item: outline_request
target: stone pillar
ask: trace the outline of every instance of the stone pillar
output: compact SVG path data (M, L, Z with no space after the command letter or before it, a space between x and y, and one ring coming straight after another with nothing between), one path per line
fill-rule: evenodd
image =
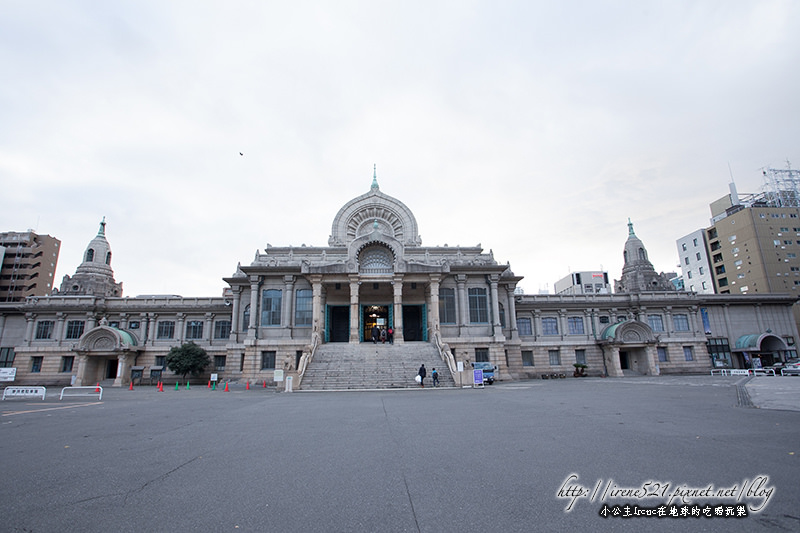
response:
M205 316L205 323L204 327L206 331L204 336L206 341L211 344L213 337L213 320L216 314L212 313L205 313L204 318Z
M87 313L86 316L87 318L86 331L93 329L96 325L97 324L96 317L94 313Z
M439 301L440 275L432 275L430 281L429 289L430 293L430 310L429 314L430 322L430 328L433 333L439 332L440 328Z
M494 337L495 341L501 342L505 340L505 337L502 331L502 325L500 320L498 294L498 285L499 275L490 275L490 282L491 304L492 318L492 322Z
M75 386L83 386L84 382L90 383L87 376L86 376L88 360L88 356L85 354L80 354L77 356L78 362L76 377Z
M124 330L128 329L128 314L126 313L121 313L120 316L120 330Z
M395 344L403 344L404 342L402 311L402 301L403 279L402 275L395 275L393 279L393 312L394 322L393 327L394 331L393 336Z
M157 320L158 314L154 313L142 313L140 316L142 320L146 320L147 328L145 335L146 335L145 342L143 342L147 345L154 345L157 335Z
M54 334L54 339L59 347L61 346L64 335L64 330L65 314L62 312L56 312L56 322Z
M117 374L112 386L117 387L121 387L125 383L129 382L129 378L126 379L125 376L130 374L130 367L129 367L127 354L120 354L118 357Z
M459 332L468 324L468 303L466 291L466 284L467 276L464 274L455 275L457 286L457 309Z
M310 278L312 285L312 332L316 332L322 335L322 331L321 324L324 324L324 318L322 314L322 286L321 282L322 276L318 275L315 275Z
M176 339L182 344L185 339L185 325L186 313L177 313L176 316L177 320L176 321Z
M260 286L258 276L251 276L250 279L251 290L250 295L250 313L247 336L248 339L255 339L257 331L256 328L258 313L259 288Z
M33 331L35 320L37 316L35 313L26 313L25 317L27 322L26 326L26 330L25 334L24 341L25 346L30 346L33 335Z
M359 343L359 296L360 282L357 276L350 276L350 334L349 343Z
M660 370L657 364L657 350L655 345L649 345L645 347L646 369L646 374L655 376L660 375Z
M610 377L622 377L623 375L620 363L619 350L619 346L612 345L607 348L606 354L607 354L606 364L609 376Z
M542 334L541 312L537 309L533 311L533 332L534 340L538 340L538 339Z
M507 315L511 332L511 340L518 340L519 337L516 318L515 297L514 290L515 286L511 284L506 286L506 291L508 303L508 311Z
M294 318L292 313L294 297L294 289L295 277L291 275L284 276L284 295L282 304L282 311L281 326L290 328L294 326Z
M238 342L239 324L239 315L241 304L240 305L241 293L241 287L233 287L232 294L232 303L231 330L229 340L233 342Z
M567 333L567 329L566 310L562 309L558 311L558 321L559 333L561 340L565 340L564 339Z

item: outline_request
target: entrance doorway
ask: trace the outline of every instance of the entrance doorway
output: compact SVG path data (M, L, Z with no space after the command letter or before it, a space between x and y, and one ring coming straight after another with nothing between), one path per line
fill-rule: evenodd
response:
M389 315L389 306L377 305L367 305L362 307L362 340L366 342L371 342L372 338L372 333L373 327L378 327L380 331L387 329L390 324Z
M329 320L328 331L328 336L329 342L349 342L349 306L328 306L328 313Z
M620 364L620 368L623 370L629 369L629 361L628 352L622 351L619 352Z
M403 317L403 339L410 342L417 341L421 341L425 340L423 332L423 324L424 320L423 313L423 306L419 305L404 305L402 309Z
M118 363L118 359L107 359L106 372L105 379L114 379L117 377Z

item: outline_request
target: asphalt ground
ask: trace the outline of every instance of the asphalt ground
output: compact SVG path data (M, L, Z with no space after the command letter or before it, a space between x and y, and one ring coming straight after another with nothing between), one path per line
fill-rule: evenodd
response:
M198 387L158 392L152 387L105 389L102 401L87 396L59 400L57 391L49 390L47 400L11 399L0 403L0 454L2 465L0 531L20 532L237 531L369 532L420 531L800 531L800 378L690 376L611 379L589 378L502 383L482 389L422 389L362 392L288 393L232 385L229 392ZM624 514L626 503L629 511L645 508L679 513L679 517L612 516L615 509ZM681 518L680 513L715 513L718 508L724 516ZM724 517L725 513L744 509L746 517Z

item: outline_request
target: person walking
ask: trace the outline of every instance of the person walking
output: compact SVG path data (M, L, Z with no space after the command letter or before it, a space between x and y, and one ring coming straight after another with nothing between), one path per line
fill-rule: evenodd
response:
M439 383L439 378L437 370L433 367L431 374L432 379L433 383L433 387L437 387Z
M387 338L390 344L393 344L393 337L394 331L392 327L390 325L387 331Z
M385 329L381 329L380 335L381 343L384 345L387 339L387 332Z
M418 372L418 374L421 378L420 383L421 387L424 387L424 380L427 374L424 364L422 364Z
M374 344L377 344L380 333L380 331L377 325L376 325L374 326L373 326L371 334L372 340Z

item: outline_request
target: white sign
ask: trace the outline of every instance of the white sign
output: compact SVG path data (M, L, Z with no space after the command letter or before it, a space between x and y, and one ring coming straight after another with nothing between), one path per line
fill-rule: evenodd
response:
M274 380L275 382L279 382L284 380L284 371L282 370L276 369L274 372Z
M0 368L0 382L6 382L15 380L16 368Z
M210 377L210 380L215 382L218 381L218 374L216 373L212 373Z
M457 364L457 371L459 372L463 372L464 370L464 365L463 361L458 361Z

